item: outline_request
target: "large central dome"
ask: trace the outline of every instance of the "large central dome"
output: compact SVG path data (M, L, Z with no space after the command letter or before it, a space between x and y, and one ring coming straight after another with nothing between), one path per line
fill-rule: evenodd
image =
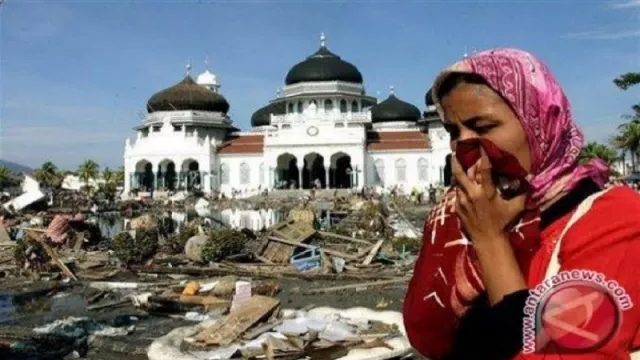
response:
M148 112L165 111L195 110L227 113L230 106L226 99L221 95L202 86L197 84L190 76L186 76L182 81L175 85L161 91L155 94L148 100L147 107Z
M337 55L329 51L324 42L324 34L321 37L321 46L318 51L301 62L292 67L288 73L285 80L285 85L290 85L303 82L340 81L363 84L363 77L359 70L352 64L343 60Z

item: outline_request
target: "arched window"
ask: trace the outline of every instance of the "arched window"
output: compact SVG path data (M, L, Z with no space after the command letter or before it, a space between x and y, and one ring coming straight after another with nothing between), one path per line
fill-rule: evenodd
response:
M294 104L292 103L288 103L288 111L286 112L291 113L295 112L294 111Z
M298 101L297 106L297 113L302 113L303 111L303 105L301 101Z
M375 183L380 185L384 185L385 175L384 170L384 161L381 159L379 159L375 161L374 166L374 179Z
M359 112L359 105L357 101L355 100L354 100L351 105L351 111L354 112Z
M420 158L418 161L418 177L419 181L425 182L428 181L428 162L425 158Z
M220 172L221 184L225 184L223 185L229 184L229 179L230 177L228 164L224 163L220 165Z
M396 172L396 182L400 183L402 182L406 182L406 162L404 159L400 158L401 159L396 160L395 164Z
M261 163L259 167L259 184L262 185L264 184L264 163Z
M342 99L341 101L340 99L340 112L342 113L346 113L347 111L347 104L346 100Z
M325 112L329 112L333 110L333 101L330 99L326 99L324 102L324 108Z
M246 185L250 183L250 168L248 164L243 162L240 166L240 182L242 185Z

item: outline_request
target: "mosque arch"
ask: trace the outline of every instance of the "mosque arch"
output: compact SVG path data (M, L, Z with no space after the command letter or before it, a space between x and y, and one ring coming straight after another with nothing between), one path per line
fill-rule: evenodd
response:
M351 106L351 111L354 112L358 112L360 111L358 102L356 101L358 100L353 100Z
M145 159L141 159L136 163L135 168L135 177L134 181L137 188L142 191L151 191L154 189L155 181L155 175L153 170L153 166L151 162Z
M265 185L265 165L264 163L260 163L259 170L259 185Z
M402 158L400 158L395 161L396 178L396 182L400 183L405 182L406 182L406 161Z
M300 176L297 159L293 154L289 153L284 153L279 155L277 159L277 184L279 188L299 188L300 182Z
M250 169L249 165L245 162L244 162L240 164L240 184L244 185L248 185L250 182Z
M225 163L222 163L220 166L220 172L221 184L225 185L229 184L230 178L229 170L229 166Z
M175 164L173 160L167 159L163 159L158 165L158 187L161 188L172 191L176 189L177 181L177 174Z
M375 183L380 185L384 185L385 175L385 167L384 160L380 159L377 159L374 163L374 177Z
M331 99L325 99L324 102L324 110L325 112L329 112L333 111L333 100Z
M185 187L187 191L191 191L201 189L202 177L199 166L199 162L196 160L190 158L183 161L181 168L181 172L185 179Z
M330 188L350 188L352 185L352 175L351 156L343 152L337 152L332 155L330 161Z
M340 112L343 113L347 113L347 101L345 99L341 99L340 102Z
M420 157L422 158L418 159L417 165L418 171L418 180L424 182L428 181L428 161L424 158Z
M318 182L321 188L326 188L326 171L324 163L324 157L316 152L312 152L305 155L303 159L304 164L303 169L302 180L303 188L307 189L314 188Z

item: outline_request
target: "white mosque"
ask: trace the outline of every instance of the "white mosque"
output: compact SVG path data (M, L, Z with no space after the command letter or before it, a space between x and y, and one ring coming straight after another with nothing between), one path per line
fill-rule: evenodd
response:
M362 75L356 67L329 50L322 34L320 47L316 52L291 68L277 97L252 115L250 131L239 131L228 115L230 105L221 93L217 78L208 69L194 80L188 73L182 81L153 95L147 102L147 113L142 123L136 127L137 137L134 142L127 138L124 152L125 174L125 195L133 190L162 192L198 189L206 194L215 191L228 195L254 193L265 189L356 188L368 187L389 188L396 187L407 192L416 187L423 188L444 183L445 159L449 152L449 137L431 104L422 115L417 107L399 99L393 92L382 102L366 94Z

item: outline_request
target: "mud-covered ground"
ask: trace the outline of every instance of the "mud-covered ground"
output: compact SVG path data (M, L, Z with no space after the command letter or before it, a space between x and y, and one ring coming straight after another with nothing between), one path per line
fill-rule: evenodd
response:
M135 332L127 337L108 338L98 347L92 347L85 358L98 360L135 359L146 359L146 355L137 355L127 350L133 347L139 349L148 347L154 339L164 335L176 327L187 326L196 323L172 317L168 314L155 313L151 315L138 310L130 304L93 311L88 311L87 306L112 302L118 300L119 296L108 296L102 300L90 305L87 300L96 292L82 284L63 284L57 288L53 282L38 282L26 283L22 280L6 280L0 284L0 326L15 325L26 328L32 328L72 316L78 317L85 316L99 321L112 322L119 319L135 318ZM310 305L340 308L365 307L380 310L390 310L401 311L406 285L391 285L384 287L372 287L358 291L352 289L322 294L304 295L302 291L360 283L368 281L313 281L284 279L277 282L282 290L277 296L281 301L283 308L300 308ZM133 281L128 275L126 281ZM137 279L146 282L150 279ZM157 281L166 281L166 279L157 279Z

